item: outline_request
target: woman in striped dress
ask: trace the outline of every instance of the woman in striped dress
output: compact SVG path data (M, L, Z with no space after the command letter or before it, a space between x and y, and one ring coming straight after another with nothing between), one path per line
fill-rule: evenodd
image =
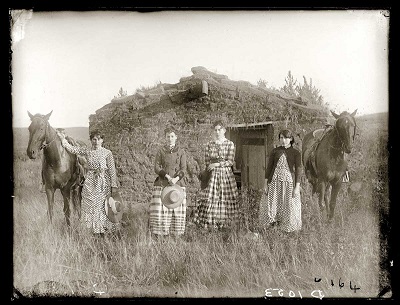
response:
M65 134L57 133L62 142L62 146L72 153L85 156L87 159L87 164L88 168L82 190L82 215L85 226L90 229L95 234L102 235L107 232L116 232L120 227L120 223L114 223L109 220L106 215L104 205L105 199L110 196L119 196L118 191L118 187L115 164L112 152L102 146L103 142L103 136L99 131L95 131L90 134L91 148L71 145L65 138Z
M184 178L186 170L186 154L183 148L180 147L176 141L177 137L176 131L172 127L168 127L164 131L166 142L159 150L156 155L154 168L156 173L159 176L155 179L149 211L149 228L151 233L154 237L170 235L178 236L184 234L185 230L186 214L186 190L183 178ZM183 190L183 202L178 206L171 209L166 207L161 200L161 194L164 187L175 184L181 186Z
M206 168L211 174L206 188L200 192L200 197L194 221L201 226L205 228L209 228L220 229L226 227L228 228L237 223L238 217L238 205L237 203L238 191L235 178L232 169L234 163L235 153L235 147L233 142L225 138L226 127L222 121L218 121L213 124L213 131L215 135L215 139L207 143L205 154L205 162Z
M300 185L301 159L301 152L293 147L294 139L292 132L286 129L279 132L278 137L281 145L273 149L269 157L266 173L264 190L266 195L266 202L261 202L259 219L261 230L269 225L273 224L283 231L288 232L292 232L300 230L302 225L301 216Z

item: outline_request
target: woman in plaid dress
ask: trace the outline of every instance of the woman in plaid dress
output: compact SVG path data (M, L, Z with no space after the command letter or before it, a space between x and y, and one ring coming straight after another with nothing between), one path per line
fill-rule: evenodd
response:
M171 127L165 129L164 133L166 141L165 145L157 152L155 160L155 172L158 176L154 183L152 197L149 209L149 225L150 231L153 236L180 235L184 234L185 230L186 214L186 188L183 180L186 170L186 153L176 142L177 138L176 131ZM181 186L184 192L182 204L176 208L170 209L163 205L161 199L161 194L164 187L175 184Z
M286 232L292 232L300 230L302 225L301 214L300 187L301 155L300 151L296 149L292 146L294 142L294 138L290 130L282 130L278 135L280 146L273 149L269 157L266 174L264 190L266 194L266 202L261 202L259 218L261 229L265 228L267 225L276 224L279 229Z
M205 162L206 168L211 174L206 188L200 192L200 197L194 221L201 226L205 228L213 228L218 229L230 226L237 222L238 214L238 207L237 203L238 191L235 178L232 169L234 163L235 153L235 147L233 142L225 138L226 127L222 121L218 121L213 124L213 131L215 134L215 139L207 143L205 154Z
M62 142L62 146L66 148L69 152L79 155L84 155L87 159L87 164L88 168L82 190L82 215L84 223L94 234L102 235L107 232L114 232L120 228L120 224L109 221L105 213L104 203L106 198L110 196L118 195L118 188L115 164L112 152L102 146L103 142L103 136L99 131L95 131L90 134L90 138L92 146L91 148L76 146L71 145L65 138L65 134L57 133Z

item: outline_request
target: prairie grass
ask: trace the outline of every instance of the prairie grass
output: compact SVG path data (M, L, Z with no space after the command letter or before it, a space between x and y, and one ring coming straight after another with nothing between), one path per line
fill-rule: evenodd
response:
M283 289L283 297L289 297L290 290L298 298L311 298L313 290L321 290L325 298L352 297L375 298L382 286L388 282L388 275L379 268L382 255L380 229L380 209L388 204L387 167L387 160L381 146L374 144L387 138L387 133L379 134L361 125L355 150L349 158L349 164L352 182L362 182L364 188L362 192L352 192L349 184L344 184L337 203L334 220L330 223L321 218L316 197L312 198L310 186L304 181L302 185L302 211L303 227L300 233L293 235L285 234L274 228L269 229L256 237L252 232L256 222L259 195L244 190L241 201L242 211L247 220L240 233L204 232L189 222L184 238L170 237L154 240L149 235L147 229L147 204L131 204L126 215L127 226L123 228L121 237L108 236L103 239L93 237L80 224L74 215L70 229L66 225L62 210L62 196L57 192L52 226L48 224L46 199L44 194L39 193L40 162L16 158L15 163L13 268L14 272L14 287L26 296L47 295L114 298L166 297L171 298L202 298L217 297L240 298L246 297L263 298L267 288ZM378 189L375 181L383 181ZM276 289L271 295L279 298ZM350 280L352 286L359 290L350 289ZM382 140L376 141L378 135Z

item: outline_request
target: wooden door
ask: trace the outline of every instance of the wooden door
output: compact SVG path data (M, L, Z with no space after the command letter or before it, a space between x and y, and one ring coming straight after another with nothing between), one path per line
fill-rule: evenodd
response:
M242 145L242 174L241 172L242 179L242 185L249 188L257 190L264 188L265 174L265 146L261 145Z

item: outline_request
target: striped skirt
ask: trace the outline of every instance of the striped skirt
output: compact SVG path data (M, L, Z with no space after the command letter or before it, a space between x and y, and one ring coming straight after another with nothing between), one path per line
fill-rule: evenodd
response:
M186 188L182 187L184 192L184 196L183 203L179 206L173 209L169 209L162 204L161 200L162 186L153 186L153 190L152 197L149 209L149 228L151 233L159 235L167 235L169 234L180 235L184 234L185 230L186 214Z
M205 228L213 228L217 229L234 224L238 219L238 205L237 203L238 191L235 179L230 167L223 168L215 168L210 178L208 185L205 189L200 191L199 204L196 210L195 215L194 222Z

